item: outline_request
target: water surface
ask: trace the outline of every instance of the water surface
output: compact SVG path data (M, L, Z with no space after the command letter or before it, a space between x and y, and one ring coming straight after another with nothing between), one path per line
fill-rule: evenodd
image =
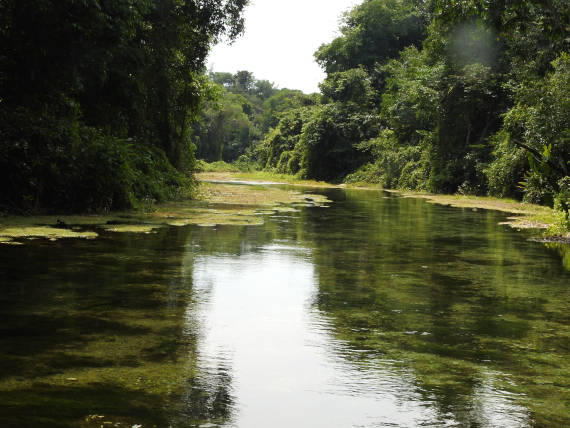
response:
M507 215L495 212L432 205L423 200L394 197L381 191L322 190L333 201L328 208L306 206L297 211L266 215L264 225L203 227L193 226L162 228L151 234L115 234L102 231L98 240L36 240L17 247L0 246L0 315L0 427L40 426L45 427L263 427L561 427L570 425L569 351L570 347L570 277L559 252L499 224Z

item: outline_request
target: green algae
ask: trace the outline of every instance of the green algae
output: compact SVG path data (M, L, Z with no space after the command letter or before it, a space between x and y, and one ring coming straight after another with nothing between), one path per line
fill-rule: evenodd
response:
M274 211L278 213L296 213L300 212L300 210L292 207L280 206L278 206L274 208Z
M12 281L4 286L4 290L16 281L23 280L28 284L28 298L2 310L6 318L0 338L0 426L104 426L108 423L118 426L185 426L183 422L176 422L176 415L185 413L188 403L182 398L196 378L196 344L198 328L186 312L195 298L181 266L183 253L163 253L158 261L153 255L167 247L181 248L186 241L188 230L180 228L160 228L153 235L112 233L109 238L96 240L70 248L66 245L58 246L44 253L41 246L30 245L28 250L34 263L27 267L18 262L10 269ZM202 388L207 399L196 412L207 415L208 385ZM43 269L51 279L45 284L33 272L41 274Z
M57 239L66 238L94 238L98 236L97 232L89 231L79 231L68 229L58 228L47 226L42 227L40 226L21 226L19 227L6 227L0 228L0 237L15 239L16 238L25 238L23 239L38 238Z
M506 232L497 226L505 216L493 211L476 211L429 204L417 199L387 198L383 204L367 205L361 202L365 194L351 193L345 215L352 215L351 228L353 237L341 228L337 231L325 222L317 230L328 230L326 239L321 239L314 253L319 285L316 305L330 320L335 339L355 349L365 349L370 357L393 361L398 366L413 373L417 388L432 396L438 408L451 409L464 427L471 424L465 417L471 412L483 385L527 412L538 426L566 426L568 422L567 404L570 400L567 375L570 371L570 328L568 322L568 267L560 266L559 247L552 244L552 259L548 249L527 241L523 234Z
M215 295L231 288L236 277L227 278L227 285L200 281L196 260L235 264L237 273L262 261L270 246L305 250L301 256L314 280L307 316L319 315L326 332L322 350L338 368L347 367L345 376L381 370L386 364L417 393L423 406L448 418L451 426L487 426L477 418L487 411L509 412L508 404L529 417L517 426L568 426L570 324L568 320L568 269L561 264L560 248L527 241L523 235L497 225L505 215L427 204L422 200L383 197L379 194L353 191L338 194L339 203L326 210L294 208L292 204L262 205L205 201L167 204L152 213L102 218L95 228L106 239L78 240L72 245L47 246L32 240L26 248L3 249L0 259L4 280L0 353L0 426L11 426L150 427L223 426L232 425L232 371L216 358L207 361L203 368L203 335L213 326L206 321ZM153 228L153 233L105 233L107 228L131 225ZM231 295L235 307L259 297L253 292ZM227 222L251 218L265 223L260 227L232 226ZM307 367L293 365L284 375L293 382ZM171 227L192 224L216 225L223 221L226 226L197 228ZM315 207L310 200L300 192L294 196L299 203ZM497 400L480 403L486 390ZM290 270L300 269L299 259L291 258ZM254 356L257 338L252 338L249 353ZM404 403L407 396L386 389ZM285 357L290 350L284 345L278 352ZM249 315L235 312L236 321ZM74 231L72 221L59 217ZM282 208L288 215L274 216Z
M203 183L201 191L201 199L158 204L153 212L134 212L114 213L110 215L7 217L0 220L0 244L20 245L15 239L23 240L39 238L54 240L65 238L96 238L100 230L119 233L151 233L164 226L181 226L195 225L209 227L220 225L247 226L258 226L264 224L264 217L280 213L299 213L299 207L324 207L329 201L326 196L313 193L306 193L277 186L254 186L217 183Z
M126 233L150 233L162 226L158 225L123 224L118 225L104 225L103 228L107 231L111 232Z

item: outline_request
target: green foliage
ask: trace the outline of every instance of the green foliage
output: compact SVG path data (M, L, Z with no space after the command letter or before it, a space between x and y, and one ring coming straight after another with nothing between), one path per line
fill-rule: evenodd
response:
M527 167L527 160L526 151L522 148L518 147L511 143L509 134L503 130L491 137L490 142L494 149L492 155L493 161L490 163L485 171L488 183L488 192L491 196L502 197L513 197L522 198L522 190L519 184L523 179L525 171Z
M254 171L258 169L255 164L248 159L244 157L240 157L236 162L229 163L222 161L217 161L209 163L203 160L197 160L196 171L199 172L249 172Z
M339 37L318 50L315 57L328 74L321 87L324 102L329 104L302 127L302 172L326 177L320 164L326 159L334 177L340 170L354 168L347 181L369 181L386 186L449 193L480 194L522 197L529 201L553 204L568 218L568 184L570 153L570 70L568 29L570 24L570 9L565 1L440 1L416 2L371 0L362 3L346 15ZM380 110L380 127L368 138L348 132L335 132L335 125L351 123L349 112L342 119L336 112L351 111L374 116ZM349 147L371 158L367 163L346 164L340 169L334 158L355 159ZM402 44L404 34L416 36ZM366 97L368 88L376 93ZM319 147L312 156L313 147Z
M352 182L368 181L380 184L386 188L398 188L418 190L424 190L427 182L429 167L424 151L420 145L400 146L393 130L386 129L381 131L379 137L364 142L358 145L358 149L369 153L374 157L374 162L363 166L353 174L348 175L345 181Z
M306 172L340 148L355 148L372 159L349 174L347 181L369 181L392 187L427 190L434 192L480 194L521 197L536 202L555 204L562 212L567 212L567 183L570 158L569 104L570 68L568 56L570 13L565 1L441 1L415 2L371 0L362 3L345 16L340 37L322 46L314 55L328 74L321 86L324 102L331 104L316 116L319 120L303 127L302 169ZM360 105L359 115L381 113L379 133L368 138L350 133L334 133L332 123L352 122L335 115L337 111L354 109ZM321 147L316 156L309 156L312 146ZM331 170L338 171L338 166L329 159ZM342 156L354 159L346 149ZM324 141L336 143L327 147Z
M196 156L210 162L221 160L231 162L235 160L252 145L252 140L258 138L259 131L248 115L252 108L248 99L243 95L226 91L223 87L218 85L218 96L206 105L199 121L194 124L193 139L197 146Z
M225 32L234 38L244 26L240 15L246 0L232 0L199 4L169 0L103 0L97 1L51 0L5 0L0 3L1 26L0 63L0 104L1 174L0 205L6 210L102 210L132 206L138 198L161 198L170 193L173 185L186 185L179 173L190 175L193 169L193 156L190 141L190 124L196 117L210 89L203 72L205 58L210 44Z
M275 102L277 105L294 107L278 115L279 121L274 129L270 130L263 141L255 151L261 164L280 173L296 174L300 177L321 180L339 180L369 160L369 155L357 149L357 143L372 138L378 130L378 113L374 111L374 100L378 96L371 83L369 74L362 68L356 69L333 73L321 84L322 96L319 104L314 97L301 97L293 93L286 93L270 98L267 103Z
M288 111L307 106L315 105L319 103L318 95L306 95L297 90L283 89L275 93L264 101L262 107L263 112L260 119L261 128L264 132L268 132L272 128L276 127L281 117L287 114Z
M15 135L3 135L5 143L0 151L0 167L5 175L3 199L6 204L3 208L10 211L16 208L22 212L45 211L99 212L136 206L139 200L164 200L177 196L181 188L191 193L192 181L188 176L176 170L168 160L161 149L135 144L132 139L114 137L86 126L77 120L70 123L51 116L47 122L45 116L29 121L29 113L24 111L20 117L12 116L12 124L17 126L16 120L27 120L27 127L24 134L16 130Z
M221 85L230 92L242 94L249 97L250 100L263 101L273 95L278 91L273 83L266 80L256 80L253 73L246 70L243 70L233 74L226 72L213 72L209 74L210 79L215 83Z
M323 83L320 84L320 88L323 95L323 103L334 102L340 102L345 104L352 103L356 107L360 109L373 107L373 103L376 93L372 87L369 75L361 67L344 71L329 74Z
M256 80L251 72L241 71L233 75L229 73L211 73L210 77L214 83L212 86L216 95L207 105L199 120L193 127L193 140L197 146L197 157L209 161L223 160L227 162L234 162L242 155L251 160L256 153L261 157L253 162L266 165L269 158L274 156L270 153L266 153L267 146L263 146L262 139L269 137L271 128L276 127L281 117L291 110L317 103L316 95L305 95L301 91L275 88L273 84L266 80ZM275 166L276 160L271 159L268 167Z
M288 111L282 116L277 126L268 133L258 151L258 155L263 165L269 168L276 167L281 171L295 174L299 171L299 166L291 163L292 169L289 169L289 160L295 158L291 153L298 145L304 124L312 114L313 110L309 108L301 108ZM287 160L282 157L285 152L289 153Z
M484 170L491 152L485 143L488 136L495 128L494 116L488 111L500 108L499 98L495 90L498 86L495 76L487 66L479 63L469 64L455 70L446 64L445 59L434 58L429 50L418 51L414 46L401 51L400 59L391 61L381 69L387 74L386 89L382 96L382 118L386 126L393 131L397 143L385 149L394 152L401 152L402 158L397 162L393 160L399 166L390 168L389 177L395 172L403 175L385 181L387 186L402 186L440 192L484 193L486 189ZM389 159L394 153L377 153L375 157ZM410 161L403 163L403 158Z
M302 132L299 140L299 149L301 153L301 159L300 163L301 173L304 177L319 180L339 180L365 163L370 157L355 147L359 142L367 140L374 136L378 131L378 116L355 109L353 104L331 103L314 109L314 112L303 126Z
M427 51L419 51L413 46L402 51L400 60L392 60L382 69L388 75L385 91L382 96L382 117L386 123L395 133L398 139L405 144L418 144L422 137L422 132L435 130L438 122L438 105L440 101L442 81L445 71L445 65L441 62L430 64Z
M369 0L364 2L345 15L340 31L341 35L328 44L323 44L315 54L316 61L329 74L341 71L345 71L363 66L367 71L372 71L376 63L383 63L388 59L397 57L400 50L413 44L419 46L425 34L425 24L420 11L415 6L413 1L401 0Z
M557 191L554 198L554 209L563 213L564 215L564 224L567 230L570 230L570 176L566 176L557 181Z
M530 168L523 181L525 199L544 203L553 204L555 200L559 200L558 207L567 213L565 182L570 173L570 55L563 53L552 63L553 71L547 74L543 79L527 82L516 91L515 98L518 102L505 116L505 129L510 132L512 144L526 149Z

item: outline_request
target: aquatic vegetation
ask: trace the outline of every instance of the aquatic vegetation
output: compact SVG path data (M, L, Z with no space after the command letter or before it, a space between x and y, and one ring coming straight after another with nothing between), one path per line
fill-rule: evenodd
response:
M338 387L316 382L315 389L346 404L350 398L377 414L386 410L377 404L388 396L411 410L417 404L432 426L490 426L499 420L505 427L566 426L567 419L570 324L568 320L568 267L559 262L567 254L555 245L527 241L528 234L499 226L509 214L491 210L456 208L374 190L328 189L306 193L300 188L207 183L214 199L157 205L155 212L123 213L97 220L99 224L74 226L67 217L58 218L70 232L95 231L102 239L68 241L57 245L37 239L22 247L0 248L1 270L8 279L3 285L3 319L0 338L0 425L114 426L232 426L240 422L240 383L245 378L263 386L268 379L253 379L258 370L240 372L242 361L207 341L212 333L223 346L228 339L228 321L240 335L233 344L247 344L247 354L257 359L263 350L277 359L247 360L245 365L287 363L283 373L293 391L305 392L303 371L311 363L296 352L306 352L310 360L340 380ZM271 316L281 309L292 310L296 320ZM253 334L253 325L263 327L270 342ZM217 227L180 227L193 223ZM210 322L214 313L225 323ZM255 191L255 197L247 197L247 189ZM359 380L346 386L345 379ZM266 276L254 276L265 269Z
M320 286L313 304L331 324L335 340L345 343L349 349L366 351L356 363L365 367L378 361L390 361L413 376L415 387L436 403L435 408L452 412L461 427L477 420L484 426L494 421L480 422L484 416L474 403L484 399L490 401L482 408L492 410L499 399L522 414L529 414L530 421L519 421L515 426L565 426L568 416L565 404L570 398L565 377L570 370L568 355L569 326L567 322L568 302L568 270L560 265L544 264L545 247L527 242L525 233L512 233L497 226L504 215L496 211L451 208L414 198L389 198L375 205L365 205L364 195L381 198L372 192L358 194L350 191L346 211L353 214L351 235L335 227L332 219L315 226L315 264Z
M58 216L8 217L0 219L0 244L18 244L28 239L42 238L53 240L65 238L96 238L101 231L121 233L150 233L164 226L185 226L193 224L203 226L230 225L243 225L258 226L264 223L264 216L279 213L299 212L297 206L324 206L329 200L322 194L308 193L281 186L257 185L253 186L222 183L202 183L200 200L187 200L157 204L153 211L147 212L142 211L120 212L104 216Z
M108 224L101 227L106 230L111 232L128 233L150 233L160 227L160 225L131 224L125 224L109 225Z
M69 229L56 228L48 226L42 227L25 226L21 227L0 227L0 236L6 238L24 238L28 239L33 238L61 239L62 238L94 238L98 236L96 232L90 231L80 231Z

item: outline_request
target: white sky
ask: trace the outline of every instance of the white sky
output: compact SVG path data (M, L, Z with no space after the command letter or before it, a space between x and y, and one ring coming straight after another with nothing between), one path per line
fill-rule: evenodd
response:
M339 22L342 14L363 0L250 0L250 4L245 10L245 33L233 45L229 46L223 42L213 47L210 54L207 67L217 72L235 72L241 70L251 71L256 79L272 81L279 88L299 89L306 93L319 92L318 85L325 77L320 67L314 62L313 55L321 44L330 42L338 33Z

